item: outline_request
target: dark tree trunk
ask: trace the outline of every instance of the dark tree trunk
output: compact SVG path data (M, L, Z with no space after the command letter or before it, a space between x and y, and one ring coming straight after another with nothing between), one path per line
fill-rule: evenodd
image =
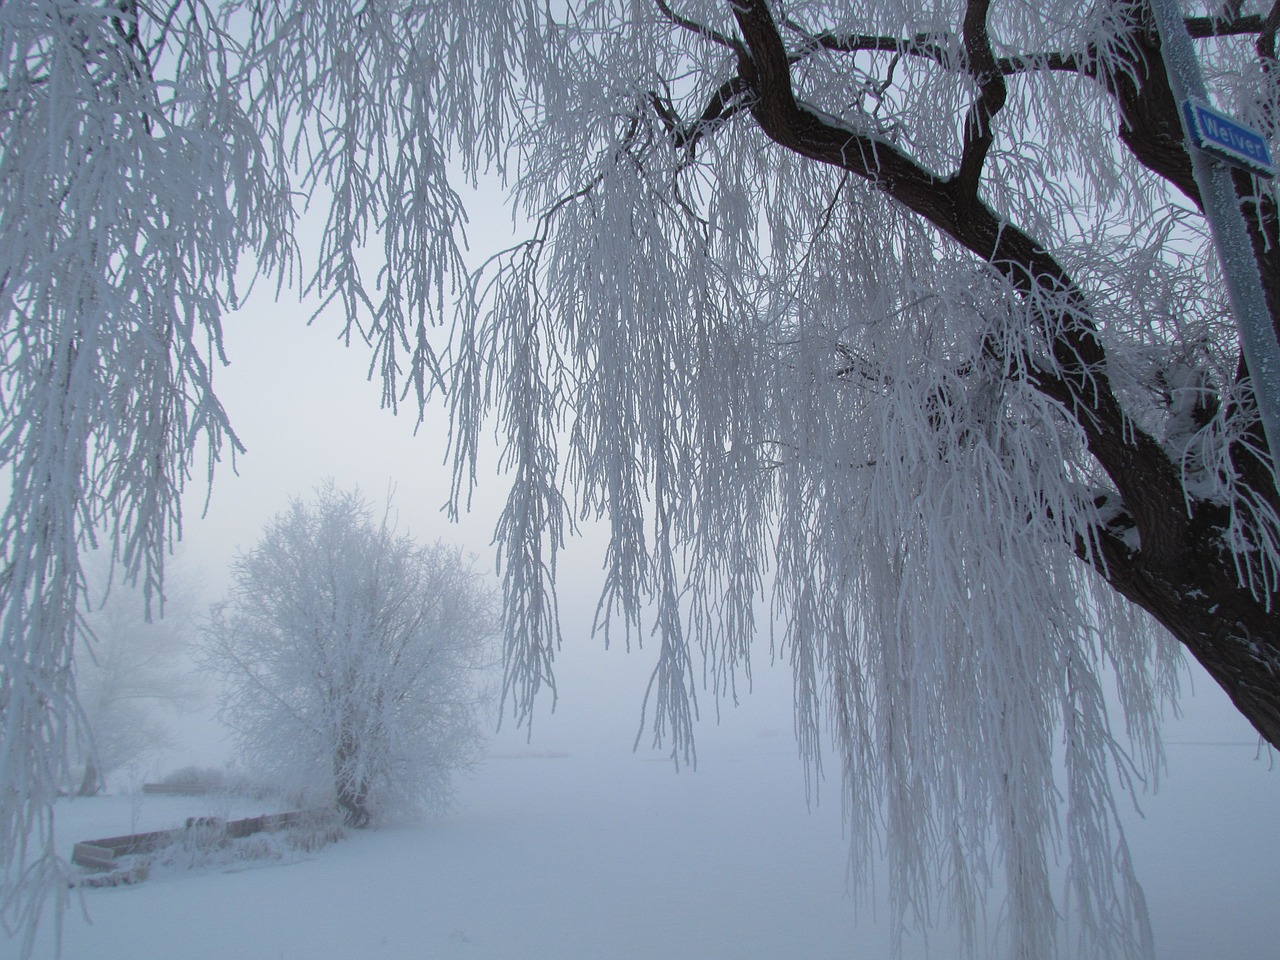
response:
M363 783L344 783L339 786L337 796L338 805L342 809L344 822L348 826L355 828L362 828L368 825L371 819L371 814L368 808L368 791Z
M371 820L371 812L369 808L369 786L365 778L359 776L356 769L358 761L359 745L354 736L348 732L340 737L334 760L335 790L336 802L343 812L344 824L354 828L364 828Z
M103 787L103 779L94 761L89 759L86 764L81 783L77 791L77 796L84 797L98 796Z
M1154 571L1141 553L1128 550L1114 536L1106 535L1091 560L1094 566L1113 588L1156 618L1208 672L1265 740L1280 748L1280 618L1275 610L1269 610L1238 585L1233 567L1216 543L1205 543L1178 567Z

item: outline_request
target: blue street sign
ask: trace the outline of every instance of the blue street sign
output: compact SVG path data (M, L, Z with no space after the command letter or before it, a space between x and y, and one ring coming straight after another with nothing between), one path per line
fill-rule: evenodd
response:
M1187 99L1182 104L1189 132L1194 146L1261 176L1270 178L1276 176L1276 169L1271 159L1265 137L1256 131L1198 101Z

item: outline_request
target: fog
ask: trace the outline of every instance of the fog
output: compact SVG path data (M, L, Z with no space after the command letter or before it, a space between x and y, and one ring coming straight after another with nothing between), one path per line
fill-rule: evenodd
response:
M544 695L528 728L505 717L478 772L459 783L456 808L421 828L394 827L363 834L286 869L265 868L150 882L148 889L93 892L86 898L93 925L72 911L64 956L144 960L149 957L556 957L822 957L887 955L890 931L883 901L856 903L847 896L837 759L831 756L815 797L808 797L792 733L789 672L785 664L772 665L765 631L737 707L702 694L697 770L675 768L640 718L653 651L589 636L600 579L600 541L589 528L562 556L560 579L565 645L557 660L558 700ZM417 430L413 408L394 416L378 409L379 387L366 381L367 354L337 341L333 321L322 318L308 329L303 311L263 306L227 319L228 368L217 373L216 387L248 452L220 466L210 496L197 478L186 497L183 545L172 572L209 601L223 594L235 550L252 546L267 519L328 476L379 501L392 489L400 526L418 538L463 544L492 571L491 533L505 486L496 476L483 477L471 512L454 525L442 511L449 493L444 412L434 407ZM1184 718L1169 721L1167 778L1125 815L1130 840L1151 908L1161 958L1274 957L1280 929L1273 892L1280 887L1280 776L1248 727L1198 668L1189 674ZM231 750L212 694L174 724L178 743L142 773L226 762ZM953 946L944 925L931 936L932 956L950 956ZM926 956L924 938L911 935L906 956Z

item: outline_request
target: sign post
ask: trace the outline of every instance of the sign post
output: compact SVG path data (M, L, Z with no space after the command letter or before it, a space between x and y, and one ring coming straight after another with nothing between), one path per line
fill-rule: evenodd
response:
M1280 352L1263 290L1262 281L1226 162L1234 163L1266 176L1274 172L1264 139L1244 125L1206 106L1208 97L1199 63L1184 21L1178 0L1150 0L1161 42L1170 86L1176 100L1184 105L1181 114L1189 143L1194 174L1219 259L1271 457L1272 469L1280 475Z

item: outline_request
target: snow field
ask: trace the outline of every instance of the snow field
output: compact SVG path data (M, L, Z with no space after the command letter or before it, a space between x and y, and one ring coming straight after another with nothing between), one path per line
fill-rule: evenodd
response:
M183 874L168 872L136 887L85 891L91 925L74 907L63 930L65 960L633 960L763 960L889 957L887 911L857 908L844 894L845 850L838 798L827 783L821 805L806 813L799 765L788 736L746 736L705 747L698 770L676 772L652 755L596 747L575 751L546 750L515 735L492 747L492 758L459 788L456 809L422 825L353 832L347 840L293 862L256 861ZM1144 818L1128 817L1129 837L1150 904L1161 960L1199 960L1206 956L1267 960L1279 955L1280 923L1272 898L1280 882L1280 826L1273 814L1278 772L1246 746L1178 742L1179 724L1170 725L1170 775L1157 795L1143 799ZM200 798L110 797L65 803L58 810L59 832L68 854L74 840L175 825L194 813L240 816L267 811L251 800L212 809ZM932 957L951 957L953 945L944 933L931 936ZM927 956L921 937L908 939L905 960Z

